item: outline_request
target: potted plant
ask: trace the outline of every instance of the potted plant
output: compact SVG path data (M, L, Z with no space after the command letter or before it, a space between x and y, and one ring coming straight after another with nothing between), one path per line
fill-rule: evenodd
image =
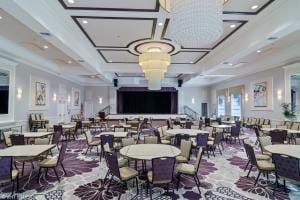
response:
M291 107L291 103L282 103L281 106L283 109L283 114L287 119L292 120L296 118L296 114L292 111Z

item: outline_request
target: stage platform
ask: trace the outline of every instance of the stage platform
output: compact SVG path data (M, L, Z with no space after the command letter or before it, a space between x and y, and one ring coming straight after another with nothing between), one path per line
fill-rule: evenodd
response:
M184 114L110 114L106 117L112 120L120 120L126 118L130 119L133 118L147 118L155 120L165 120L171 118L171 119L175 119L176 117L185 118L188 116Z

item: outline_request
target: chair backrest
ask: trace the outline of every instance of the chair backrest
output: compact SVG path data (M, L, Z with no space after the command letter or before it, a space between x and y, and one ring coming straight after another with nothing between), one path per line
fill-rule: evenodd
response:
M158 142L158 137L156 136L146 136L144 139L144 143L147 144L157 144Z
M12 131L5 131L4 133L3 131L4 139L5 143L7 147L12 146L12 143L10 137L12 135Z
M215 135L214 140L214 144L220 144L223 138L223 133L221 132L216 132Z
M181 140L189 140L190 136L187 134L179 134L181 133L175 135L175 139L174 143L175 141L175 146L178 146L179 147L181 143Z
M59 144L62 133L59 129L56 129L56 132L54 129L54 131L52 139L52 144L54 144L58 145Z
M208 131L210 137L212 137L213 136L214 128L209 126L204 128L206 129L204 130Z
M0 157L0 180L9 180L11 179L12 171L12 157Z
M93 141L93 137L90 131L89 130L85 132L86 139L88 144L89 144Z
M161 143L161 134L159 130L161 130L161 128L157 128L159 129L155 129L153 130L154 136L158 137L157 138L157 142L160 143Z
M243 142L244 149L248 159L249 159L248 153L248 149L247 149L246 145L250 145L250 141L249 138L246 138L242 140Z
M260 118L258 123L259 125L263 125L264 123L264 119L262 118Z
M173 179L173 175L175 163L175 158L173 157L163 157L159 158L156 158L152 159L152 170L153 174L152 181L153 184L162 184L171 183Z
M59 132L62 136L63 130L62 125L55 125L53 126L54 132Z
M64 159L67 147L67 143L65 142L63 142L61 146L58 159L58 163L62 163Z
M294 122L291 128L293 130L298 130L299 128L299 123Z
M82 129L82 121L77 121L76 126L76 133L77 131L77 130Z
M100 135L101 146L104 146L107 142L112 150L114 141L114 136L110 134L102 134L104 135Z
M25 145L24 135L20 134L13 134L11 135L10 136L10 137L12 145Z
M249 144L245 143L246 150L248 158L249 159L251 164L255 166L257 166L257 163L255 153L253 147Z
M222 119L221 118L217 118L216 121L220 126L222 123Z
M168 129L171 129L171 124L169 118L167 121L166 119Z
M287 130L274 130L270 131L271 140L272 144L284 144L284 142L287 138Z
M205 126L210 126L210 118L205 118Z
M239 137L240 133L240 127L234 126L232 127L231 128L231 136L234 137Z
M198 172L200 165L200 164L202 157L203 153L203 149L201 148L199 148L197 155L196 161L194 165L194 166L196 170L196 172Z
M206 147L208 142L208 138L209 134L207 133L199 133L198 135L197 133L196 139L197 147Z
M285 124L283 125L287 126L288 129L290 129L292 125L292 122L289 121L285 121Z
M187 129L191 129L191 128L193 124L193 122L189 121L188 120L185 124L185 128Z
M118 162L117 155L115 153L111 152L107 152L105 155L107 165L109 170L111 174L119 178L120 178L120 174Z
M265 147L269 145L272 145L271 138L270 136L263 136L258 138L259 140L260 145L262 152L265 152L266 151Z
M241 128L242 122L240 121L235 121L235 123L236 127L237 127Z
M201 119L199 122L199 129L202 130L203 125L203 121Z
M180 155L188 159L189 160L191 149L192 145L192 141L185 140L181 140L181 144L180 147L181 153Z
M284 155L276 154L272 154L272 159L275 165L276 174L279 176L297 181L299 182L300 180L300 172L299 159L297 158Z
M131 145L134 145L135 143L135 142L134 138L124 138L120 141L122 141L122 145L123 147Z
M260 133L258 127L254 126L256 127L253 127L254 130L257 138L261 137L260 136Z

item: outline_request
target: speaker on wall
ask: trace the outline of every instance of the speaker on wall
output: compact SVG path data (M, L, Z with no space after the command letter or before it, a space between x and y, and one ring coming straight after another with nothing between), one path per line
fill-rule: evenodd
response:
M184 80L180 79L178 81L178 87L182 87L183 81Z
M118 79L113 79L113 81L114 87L118 87Z

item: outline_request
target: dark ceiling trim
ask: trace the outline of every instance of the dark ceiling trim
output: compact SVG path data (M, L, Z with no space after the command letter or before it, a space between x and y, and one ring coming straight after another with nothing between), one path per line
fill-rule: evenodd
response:
M103 55L102 51L125 51L135 56L136 56L138 55L134 54L128 50L122 49L97 49L98 52L103 59L107 64L114 64L118 63L119 64L138 64L138 62L125 62L115 61L109 62L109 60Z
M257 15L262 11L268 6L276 0L270 0L267 2L262 6L255 12L247 12L231 11L223 11L223 14L228 14L243 15Z
M144 75L140 76L128 76L130 75L126 76L122 76L120 75L116 72L115 71L115 75L120 78L144 78L145 76Z
M196 64L201 60L209 53L211 52L209 51L178 51L177 53L172 55L173 56L178 54L182 52L188 52L186 53L190 52L194 52L205 53L202 55L196 60L192 63L188 62L189 63L170 63L173 64L186 64L191 65L192 64Z
M240 23L240 25L236 28L232 30L232 31L216 44L213 47L209 48L197 48L183 47L182 45L181 49L184 50L198 50L209 51L213 50L227 39L233 34L245 25L248 21L246 20L223 20L223 22L229 22L236 23ZM165 23L166 28L165 26L164 29L165 29L164 36L162 33L161 39L166 40L172 41L170 40L172 39L164 38L166 30L167 30L168 26L169 23Z
M171 18L166 18L166 20L165 20L162 32L161 36L161 40L167 40L171 41L171 39L169 39L165 38L166 33L168 25L169 25L170 19Z
M120 8L114 8L96 7L79 7L69 6L62 0L58 0L64 8L64 9L71 10L96 10L111 11L115 11L132 12L159 12L160 6L159 2L157 1L156 0L155 8L151 9L138 9Z
M142 52L138 51L138 47L144 44L153 43L159 43L166 44L172 47L171 51L168 52L170 55L173 51L174 53L175 47L176 46L174 46L170 43L159 41L150 41L148 42L144 42L137 45L136 45L134 49L137 53L142 54Z
M89 16L71 16L74 21L83 33L92 44L95 48L127 48L133 43L144 40L148 40L153 39L155 34L157 21L157 18L144 18L126 17L107 17ZM125 46L97 46L97 45L92 39L86 31L81 25L78 19L83 19L81 18L88 19L107 19L126 20L139 20L152 21L152 30L150 36L147 38L142 38L131 42Z

